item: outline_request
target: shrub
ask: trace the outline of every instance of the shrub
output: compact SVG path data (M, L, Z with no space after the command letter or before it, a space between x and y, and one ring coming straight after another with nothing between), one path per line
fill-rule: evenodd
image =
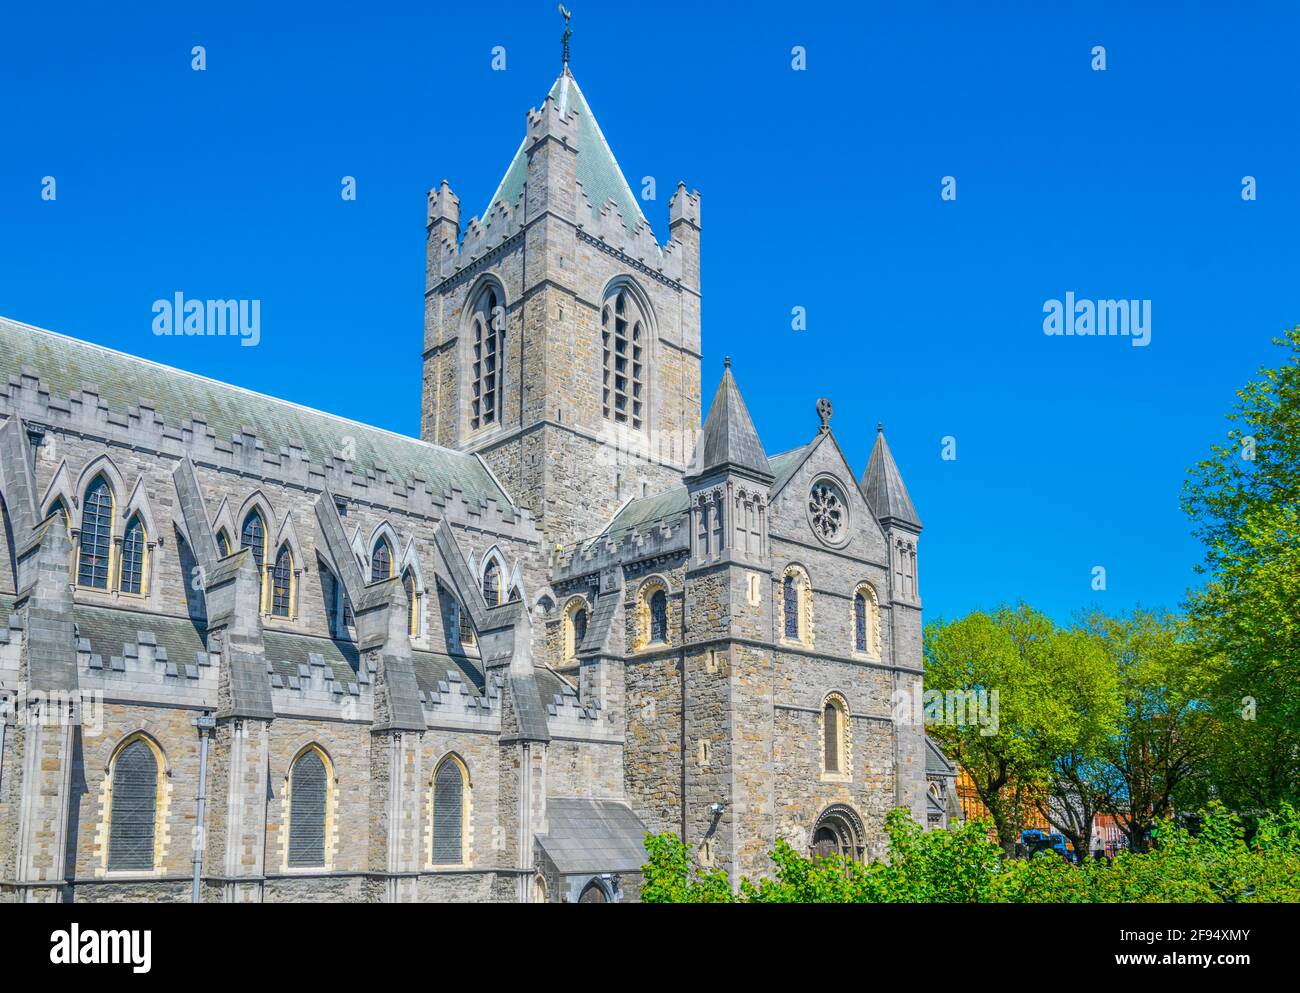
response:
M1121 852L1113 861L1090 860L1076 866L1046 854L1027 860L1007 860L991 838L991 824L986 819L947 830L924 831L902 807L891 812L885 824L890 843L888 860L860 863L834 856L815 860L797 853L781 838L771 853L772 873L756 881L742 879L734 890L724 871L692 868L689 848L672 834L648 836L643 901L657 903L981 903L992 902L1049 903L1300 902L1300 814L1288 804L1262 817L1249 843L1239 817L1215 802L1201 812L1200 830L1195 834L1169 821L1158 822L1151 852Z

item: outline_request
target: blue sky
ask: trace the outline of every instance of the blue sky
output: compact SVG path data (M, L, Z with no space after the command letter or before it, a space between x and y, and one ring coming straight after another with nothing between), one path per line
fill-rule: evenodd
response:
M728 353L765 444L773 453L806 442L817 429L816 397L833 399L835 432L859 473L881 420L923 520L921 588L931 618L1021 597L1064 619L1078 607L1178 606L1201 554L1176 503L1185 469L1222 438L1235 390L1276 355L1269 338L1300 320L1300 158L1294 54L1300 19L1294 3L1218 5L1038 4L593 4L575 0L572 67L634 189L654 175L662 197L643 206L661 241L667 234L667 196L679 178L703 192L705 396L711 395ZM176 4L9 6L0 38L6 97L0 107L0 314L402 432L418 434L425 192L447 177L468 216L483 209L521 138L525 111L540 101L558 72L560 21L549 1L484 4ZM262 343L153 336L151 303L179 291L194 297L261 299ZM1126 338L1049 338L1042 333L1043 303L1065 296L1151 300L1152 344L1135 349ZM206 46L208 70L191 71L191 46ZM357 177L357 202L339 198L343 175ZM940 200L941 177L956 177L957 201ZM1106 46L1107 71L1090 69L1092 46ZM1092 566L1107 568L1107 591L1091 590ZM790 70L794 45L807 48L807 71ZM808 330L790 329L793 306L807 308ZM1245 175L1257 177L1258 201L1241 200ZM58 181L56 202L40 200L45 175ZM506 46L507 71L490 69L495 45ZM957 439L957 460L941 459L943 437Z

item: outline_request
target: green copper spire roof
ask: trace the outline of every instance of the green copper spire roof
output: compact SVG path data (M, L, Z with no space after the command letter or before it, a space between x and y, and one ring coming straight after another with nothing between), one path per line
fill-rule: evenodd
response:
M577 179L591 205L593 218L608 199L614 201L630 234L645 218L585 98L572 75L566 69L558 78L547 95L556 102L562 112L577 113ZM481 218L485 226L498 201L502 201L513 211L523 193L527 175L528 158L524 139Z

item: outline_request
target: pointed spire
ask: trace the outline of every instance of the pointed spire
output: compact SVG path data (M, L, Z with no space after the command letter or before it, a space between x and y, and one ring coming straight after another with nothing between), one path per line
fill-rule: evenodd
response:
M879 520L885 523L896 523L919 530L922 526L900 472L883 434L883 424L878 424L876 441L861 481L863 495Z
M574 77L566 65L547 95L562 118L576 113L574 146L577 152L576 177L582 188L582 195L590 206L592 218L596 217L608 201L613 201L630 236L640 223L648 224L637 197L632 191L603 133ZM501 202L512 210L518 205L526 184L528 172L528 137L521 144L481 217L481 223L489 226L496 203Z
M723 470L737 470L770 483L774 476L732 373L729 356L725 362L723 376L711 405L698 442L688 478L698 478Z

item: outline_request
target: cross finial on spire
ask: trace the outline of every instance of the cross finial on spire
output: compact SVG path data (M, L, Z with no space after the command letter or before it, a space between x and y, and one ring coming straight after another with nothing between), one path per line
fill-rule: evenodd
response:
M877 428L878 434L883 432L883 422L877 422Z
M563 59L563 69L567 72L570 52L569 45L569 40L572 33L569 27L569 21L572 13L567 9L563 3L559 3L558 9L565 22L565 29L562 37Z
M724 358L724 368L730 369L731 365L731 360L729 355Z
M833 408L830 400L825 397L818 399L816 406L817 412L821 421L820 431L824 433L830 430L830 420L833 412Z

